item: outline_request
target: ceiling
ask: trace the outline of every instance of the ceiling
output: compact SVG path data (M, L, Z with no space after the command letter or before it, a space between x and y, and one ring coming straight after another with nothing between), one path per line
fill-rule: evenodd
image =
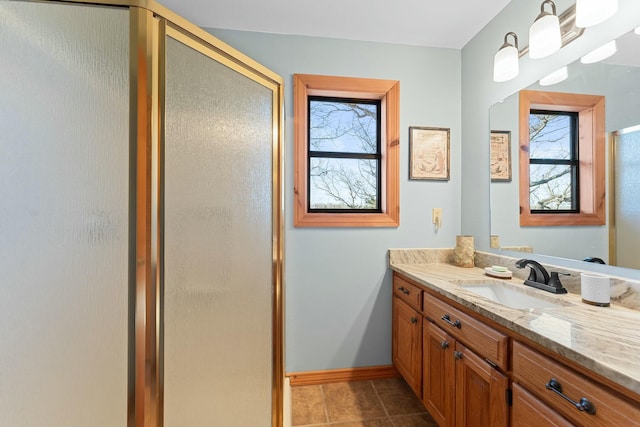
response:
M508 4L509 0L311 0L156 0L161 4L199 26L204 27L293 35L301 35L435 47L460 49Z

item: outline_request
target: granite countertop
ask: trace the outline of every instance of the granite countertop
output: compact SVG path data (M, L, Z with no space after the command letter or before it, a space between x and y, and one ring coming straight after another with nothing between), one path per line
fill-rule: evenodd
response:
M522 279L493 279L488 277L481 268L462 268L436 260L432 262L413 263L409 256L403 259L391 259L390 267L426 287L531 340L640 395L640 311L613 304L609 307L599 307L582 303L579 295L572 294L556 295L523 285ZM551 308L513 309L478 295L461 287L459 283L478 279L499 281L504 284L522 287L526 293L563 304Z

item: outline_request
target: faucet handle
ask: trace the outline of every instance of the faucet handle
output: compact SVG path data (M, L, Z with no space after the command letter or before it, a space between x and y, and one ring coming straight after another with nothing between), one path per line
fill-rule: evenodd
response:
M553 287L556 288L563 288L563 286L561 282L560 281L559 275L568 276L572 275L569 273L564 273L558 272L552 271L554 272L550 272L550 279L548 284Z

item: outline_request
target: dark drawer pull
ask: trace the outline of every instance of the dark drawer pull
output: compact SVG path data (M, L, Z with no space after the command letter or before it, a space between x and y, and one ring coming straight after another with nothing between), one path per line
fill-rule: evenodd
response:
M416 324L418 321L419 320L415 317L411 317L410 321L411 321L412 324Z
M441 319L444 321L454 327L461 329L462 326L460 321L458 320L457 320L454 322L453 322L448 314L446 314L441 317Z
M410 291L401 286L398 290L404 294L407 295L411 294L410 293Z
M442 349L448 349L450 344L449 343L449 342L443 340L440 345Z
M596 408L594 404L586 398L582 397L578 403L567 396L562 392L562 385L555 379L553 378L545 385L547 389L553 391L561 397L569 402L573 405L579 410L591 415L596 415Z
M463 357L463 353L459 351L454 351L454 359L457 360L461 360Z

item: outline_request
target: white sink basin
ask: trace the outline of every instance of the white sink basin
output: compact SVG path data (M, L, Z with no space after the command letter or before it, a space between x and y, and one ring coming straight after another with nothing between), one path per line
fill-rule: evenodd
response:
M488 281L478 280L476 281L462 281L459 283L460 287L490 300L514 309L551 308L566 305L564 302L555 300L551 296L549 299L534 295L527 290L524 284L522 290L517 288L516 285L511 285L494 281Z

